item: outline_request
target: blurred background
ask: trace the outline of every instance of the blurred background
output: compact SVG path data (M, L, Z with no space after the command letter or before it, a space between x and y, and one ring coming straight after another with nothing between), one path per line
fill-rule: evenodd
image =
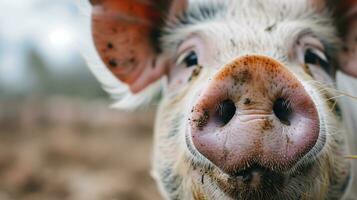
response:
M154 113L150 111L135 113L125 113L109 109L110 102L108 97L90 72L79 52L77 41L83 32L79 18L80 13L75 0L0 0L0 200L93 200L124 200L159 199L154 182L149 175L153 117Z

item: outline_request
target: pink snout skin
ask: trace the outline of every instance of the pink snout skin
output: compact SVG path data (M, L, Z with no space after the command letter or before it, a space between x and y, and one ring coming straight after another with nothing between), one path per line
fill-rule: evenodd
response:
M227 173L234 173L254 165L258 165L265 168L279 170L287 170L293 166L314 147L319 136L319 118L315 104L298 79L281 64L270 57L254 55L239 58L220 69L201 94L194 107L190 121L192 143L199 152L219 168Z

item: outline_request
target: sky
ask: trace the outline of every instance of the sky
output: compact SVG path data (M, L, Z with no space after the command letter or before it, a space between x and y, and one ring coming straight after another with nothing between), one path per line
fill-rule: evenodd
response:
M81 33L79 14L79 10L74 0L0 0L0 86L20 91L28 89L32 82L26 58L27 52L31 49L35 49L44 60L49 70L59 73L67 71L74 66L84 64L78 51L78 45L76 42Z

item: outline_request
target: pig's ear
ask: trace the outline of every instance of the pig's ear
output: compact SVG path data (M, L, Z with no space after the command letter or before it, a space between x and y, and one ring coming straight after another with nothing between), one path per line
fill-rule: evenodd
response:
M160 52L159 40L160 29L166 18L181 13L185 8L186 4L186 0L89 0L93 7L92 12L92 32L95 45L98 52L102 60L112 73L120 80L128 85L133 93L137 93L166 73L168 58Z
M337 21L339 28L343 41L343 46L340 52L339 57L339 63L341 70L348 74L352 76L357 77L357 0L340 0L335 2L337 3L336 10L336 16L338 19Z

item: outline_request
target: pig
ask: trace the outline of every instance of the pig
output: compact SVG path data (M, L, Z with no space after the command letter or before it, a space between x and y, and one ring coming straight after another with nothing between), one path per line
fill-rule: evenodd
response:
M355 111L348 107L342 110L335 98L340 94L336 87L336 75L342 72L350 77L357 77L357 1L351 0L333 1L329 0L110 0L91 0L90 28L92 55L87 57L92 71L115 100L114 107L130 109L157 102L157 113L154 131L152 174L164 199L223 199L357 199L357 185L354 176L354 162L344 157L353 153L348 145L356 142L353 130L348 131L345 122L350 120Z

